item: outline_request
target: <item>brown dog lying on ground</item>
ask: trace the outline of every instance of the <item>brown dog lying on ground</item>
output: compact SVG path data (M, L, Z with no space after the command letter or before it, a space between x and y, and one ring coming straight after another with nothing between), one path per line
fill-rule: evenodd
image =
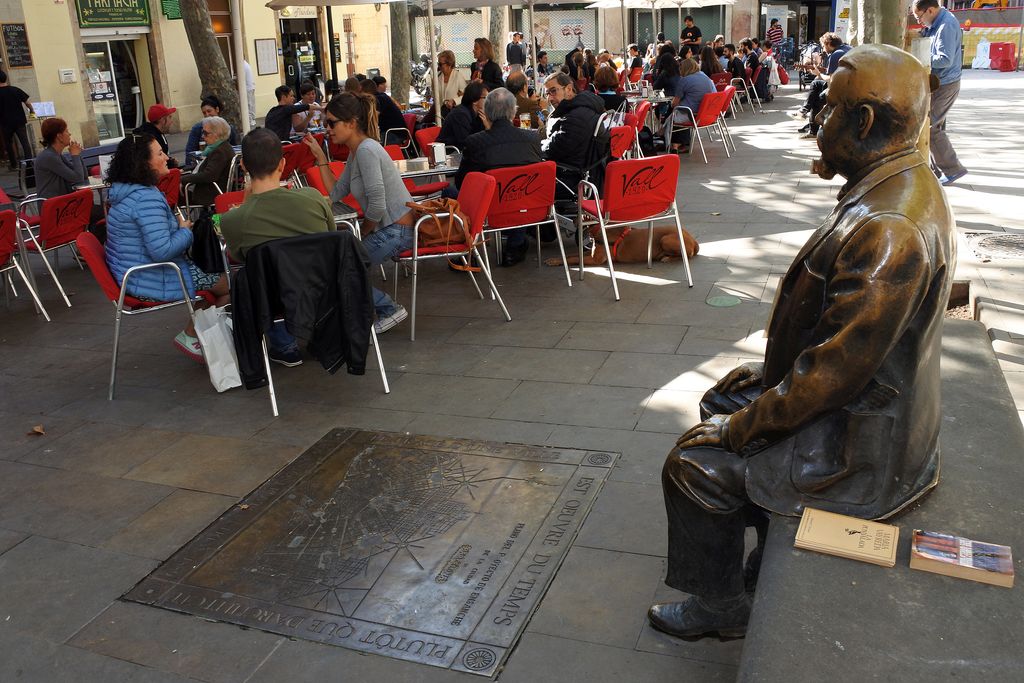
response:
M609 244L615 263L647 263L648 229L614 228L607 231ZM652 261L666 261L682 258L682 252L677 229L671 226L655 227L652 249ZM594 229L596 245L593 253L585 256L583 266L602 265L608 260L598 231ZM692 258L699 252L699 244L684 228L683 233L688 258ZM545 264L549 266L559 266L563 264L560 257L545 259ZM579 265L579 255L568 255L567 259L568 265Z

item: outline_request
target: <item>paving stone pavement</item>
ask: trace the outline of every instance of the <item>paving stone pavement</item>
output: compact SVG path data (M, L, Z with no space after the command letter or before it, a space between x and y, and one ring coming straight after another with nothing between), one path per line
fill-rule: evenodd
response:
M0 680L53 681L317 681L344 672L344 680L431 681L469 680L467 676L117 601L117 597L249 491L336 426L620 451L622 457L499 680L732 681L743 641L686 643L662 636L644 624L649 603L678 595L664 586L665 527L659 482L661 462L678 434L697 419L697 399L725 370L764 352L763 332L777 282L807 236L832 208L838 183L816 179L805 170L816 152L782 111L801 102L795 86L785 89L764 115L745 112L731 126L740 150L729 160L720 145L709 145L707 166L697 157L683 158L678 197L684 223L702 245L692 264L694 288L687 288L680 263L621 267L621 301L614 302L606 273L594 268L568 288L559 269L537 266L535 254L516 268L495 270L514 320L505 324L494 302L478 300L464 276L435 263L423 268L416 342L408 341L408 322L381 337L392 393L384 396L375 366L362 377L324 374L315 363L275 371L282 416L273 419L266 391L215 393L203 370L172 350L171 339L185 321L177 310L125 321L116 402L105 400L113 313L90 275L63 258L60 275L75 305L68 310L37 263L36 277L53 322L45 323L22 295L0 315ZM1004 114L1024 106L1024 79L1019 74L968 73L950 124L951 136L971 174L947 192L963 231L1022 232L1024 223L1022 144L1016 130L1003 127ZM1019 261L980 262L962 240L958 276L968 279L1019 405L1024 407L1024 299ZM735 308L714 308L704 300L722 293L740 298ZM402 280L398 300L408 301L408 281Z

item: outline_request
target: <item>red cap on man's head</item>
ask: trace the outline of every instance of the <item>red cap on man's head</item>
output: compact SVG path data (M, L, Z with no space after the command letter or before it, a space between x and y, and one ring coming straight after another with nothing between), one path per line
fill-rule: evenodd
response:
M172 114L176 111L176 108L166 106L158 103L151 106L148 111L147 118L150 123L155 123L166 116Z

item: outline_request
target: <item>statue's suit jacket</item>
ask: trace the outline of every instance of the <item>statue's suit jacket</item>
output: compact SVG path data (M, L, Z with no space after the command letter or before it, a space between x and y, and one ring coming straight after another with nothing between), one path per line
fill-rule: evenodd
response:
M728 449L747 457L746 493L754 503L781 514L798 515L806 505L867 518L884 518L909 504L938 482L939 462L941 328L955 264L955 229L949 205L925 159L914 150L887 157L848 183L835 210L802 248L779 287L769 324L761 395L730 417L724 436Z

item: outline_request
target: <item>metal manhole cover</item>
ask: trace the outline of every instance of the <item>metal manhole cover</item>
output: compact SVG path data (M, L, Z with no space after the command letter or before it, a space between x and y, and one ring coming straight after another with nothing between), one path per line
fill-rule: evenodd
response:
M614 453L367 431L333 430L176 553L125 596L127 600L304 639L485 676L496 675L549 586L616 460Z
M971 242L972 249L980 258L1001 259L1024 259L1024 234L1011 234L997 233L974 238Z

